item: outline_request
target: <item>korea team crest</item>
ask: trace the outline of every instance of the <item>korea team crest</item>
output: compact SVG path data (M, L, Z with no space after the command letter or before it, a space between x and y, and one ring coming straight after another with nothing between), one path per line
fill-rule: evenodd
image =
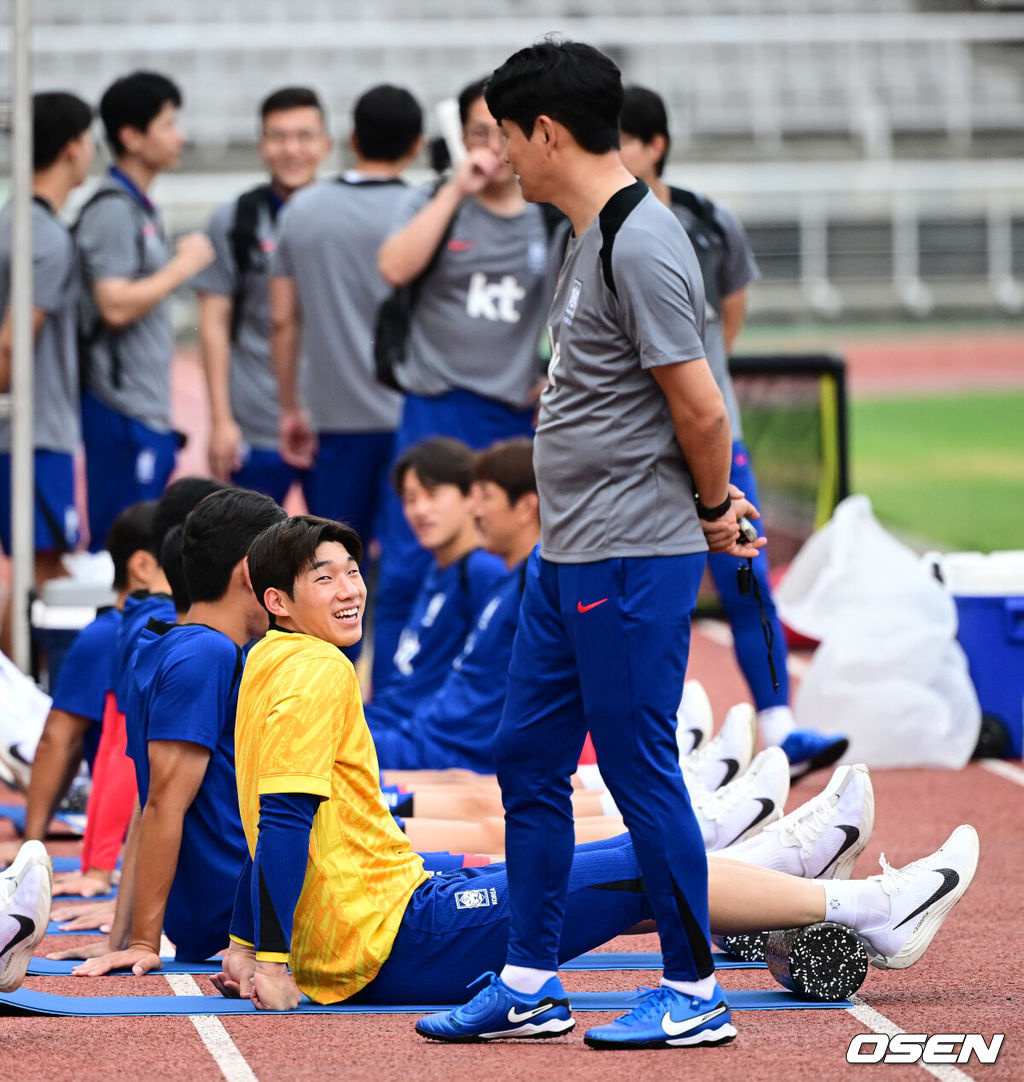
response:
M479 888L455 892L454 896L457 909L475 909L494 906L498 905L496 892L495 888Z

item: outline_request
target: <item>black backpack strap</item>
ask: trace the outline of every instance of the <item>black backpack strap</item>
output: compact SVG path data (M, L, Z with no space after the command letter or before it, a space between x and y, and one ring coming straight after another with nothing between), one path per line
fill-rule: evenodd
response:
M269 195L270 187L266 184L262 184L241 194L236 201L234 218L228 237L236 270L236 287L232 299L232 308L230 330L230 339L232 343L236 341L241 318L241 313L245 290L244 279L251 265L253 251L258 242L258 232L261 209L265 206L270 207Z
M717 235L723 245L728 246L728 236L715 214L715 205L711 200L691 191L670 186L670 202L684 207L692 213L696 219Z
M245 661L245 655L243 649L236 644L236 656L234 669L230 684L230 690L229 694L233 693L242 675Z
M599 226L602 237L600 256L604 281L609 290L618 298L612 270L612 248L618 232L625 220L650 190L641 180L636 180L633 184L621 189L612 196L601 211L599 217Z

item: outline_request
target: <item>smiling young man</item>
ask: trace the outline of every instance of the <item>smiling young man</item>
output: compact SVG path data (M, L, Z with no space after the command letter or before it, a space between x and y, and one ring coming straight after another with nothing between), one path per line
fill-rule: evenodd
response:
M84 278L83 310L80 320L80 363L83 375L82 419L87 469L90 546L98 551L117 512L137 500L159 497L174 467L177 439L170 418L170 368L175 348L169 296L213 259L213 248L204 233L191 233L178 239L173 251L165 238L158 209L147 194L160 172L176 168L186 139L177 120L182 97L177 85L159 73L138 71L114 81L101 98L100 114L115 163L81 211L75 230Z
M214 984L225 995L251 997L258 1009L292 1010L303 992L319 1004L352 999L380 1005L462 1001L477 972L500 964L509 933L510 900L504 864L429 874L385 806L372 739L363 717L355 669L342 651L360 635L366 592L358 567L363 547L351 529L336 522L301 515L270 527L249 547L248 568L254 592L262 598L273 626L249 654L238 697L236 740L238 803L248 848L235 895L230 947ZM924 952L947 912L968 886L977 860L977 837L971 827L960 827L939 854L916 863L913 876L887 873L862 882L814 882L726 860L713 862L710 907L717 932L800 926L823 920L826 914L858 930L882 967L905 968ZM568 913L558 957L566 959L595 948L653 914L629 835L574 848ZM539 1004L530 997L509 997L494 1029L512 1030L511 1035L556 1035L572 1027L565 993ZM423 1035L459 1040L508 1035L462 1025L453 1033L442 1017L419 1022ZM943 875L935 865L957 868L957 887L928 898ZM928 918L916 924L905 918L923 898Z
M217 257L192 283L199 293L199 335L211 407L210 468L215 477L264 493L281 503L297 474L296 468L283 460L278 445L280 422L277 384L270 353L270 262L276 243L278 214L294 194L312 184L333 146L325 128L324 110L314 90L303 87L285 87L270 94L261 104L259 154L269 174L268 180L215 210L207 229Z

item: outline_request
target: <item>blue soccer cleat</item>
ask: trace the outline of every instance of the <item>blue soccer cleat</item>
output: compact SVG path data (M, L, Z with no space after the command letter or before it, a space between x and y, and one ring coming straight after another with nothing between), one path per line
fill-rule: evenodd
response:
M646 1049L725 1044L735 1039L736 1031L731 1022L731 1013L723 992L716 982L712 996L705 1000L682 993L670 987L662 986L655 989L646 989L637 1007L612 1023L587 1030L584 1039L586 1044L597 1049Z
M420 1035L432 1039L451 1042L477 1042L495 1039L552 1038L568 1033L575 1025L567 996L557 976L550 978L535 995L524 995L508 987L491 971L477 980L488 979L488 983L470 1001L447 1012L428 1016L419 1020L414 1028Z
M796 729L791 732L780 745L789 760L791 768L791 779L796 780L815 770L830 766L839 760L846 751L849 745L848 737L837 734L824 734L811 729Z

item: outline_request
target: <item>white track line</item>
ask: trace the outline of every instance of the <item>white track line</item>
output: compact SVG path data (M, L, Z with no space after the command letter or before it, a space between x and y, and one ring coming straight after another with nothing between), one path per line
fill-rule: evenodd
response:
M851 1001L856 1005L846 1010L871 1032L884 1033L890 1037L906 1032L886 1017L866 1004L857 996L852 996ZM919 1066L941 1082L973 1082L972 1077L953 1065L934 1065L919 1063Z
M257 1077L234 1043L218 1016L190 1015L189 1017L205 1046L213 1058L227 1082L258 1082ZM201 995L202 991L191 975L184 974L163 974L175 995ZM171 944L162 936L161 955L174 954Z
M1024 786L1024 769L1007 761L991 759L980 760L980 765L987 770L1019 785Z

